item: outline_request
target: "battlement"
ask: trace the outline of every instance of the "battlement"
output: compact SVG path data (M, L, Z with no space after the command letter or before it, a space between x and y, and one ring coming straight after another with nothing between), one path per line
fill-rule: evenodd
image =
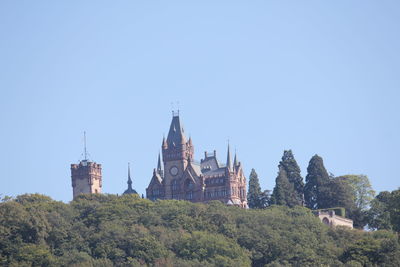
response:
M96 162L91 162L86 160L82 160L77 164L71 164L71 178L73 190L73 198L80 194L84 194L101 193L102 185L102 169L101 164L97 164Z

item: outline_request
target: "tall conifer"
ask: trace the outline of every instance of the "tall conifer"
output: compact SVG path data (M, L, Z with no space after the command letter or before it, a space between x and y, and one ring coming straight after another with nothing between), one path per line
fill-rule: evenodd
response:
M323 198L322 194L323 194L322 190L321 190L323 186L327 185L330 181L329 175L325 168L323 163L323 159L317 155L314 155L311 159L308 166L307 170L306 183L304 189L304 195L306 206L311 209L315 209L320 208L320 203Z
M252 168L249 178L249 188L247 196L248 204L249 208L263 208L263 202L262 200L263 196L259 182L258 176L255 170L253 169Z
M303 179L301 175L301 171L295 159L291 150L285 150L280 163L280 166L282 166L286 172L287 176L289 182L292 183L295 191L295 199L292 201L297 205L302 206L304 203L304 184Z
M278 175L276 179L276 183L271 197L271 202L272 204L281 205L285 205L291 207L297 206L296 195L293 184L289 182L286 171L280 164L279 166L279 170Z

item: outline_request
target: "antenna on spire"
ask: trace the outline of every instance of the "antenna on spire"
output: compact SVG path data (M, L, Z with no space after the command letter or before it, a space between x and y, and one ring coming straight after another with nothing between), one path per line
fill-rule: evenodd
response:
M87 154L86 139L86 131L84 131L84 160L87 161Z

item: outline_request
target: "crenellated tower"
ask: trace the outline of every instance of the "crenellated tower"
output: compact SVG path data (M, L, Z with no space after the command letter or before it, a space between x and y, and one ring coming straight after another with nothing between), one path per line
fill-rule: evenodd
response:
M97 164L96 162L92 162L87 158L86 143L86 135L84 132L84 159L79 162L79 164L71 164L71 176L73 191L73 198L80 194L88 194L101 193L102 189L102 169L101 164Z

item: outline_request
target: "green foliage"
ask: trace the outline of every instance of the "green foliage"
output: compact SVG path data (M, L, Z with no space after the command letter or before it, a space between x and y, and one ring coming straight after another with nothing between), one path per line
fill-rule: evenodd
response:
M306 183L304 189L304 193L305 203L308 208L315 209L324 208L319 205L320 199L324 197L322 192L321 187L326 184L330 181L328 172L326 170L323 163L323 159L317 155L314 155L311 159L308 166L307 170Z
M289 182L289 179L288 179L286 170L281 166L279 166L279 170L274 189L271 198L271 203L273 204L280 205L284 205L289 207L293 207L299 204L296 198L296 193L293 184Z
M365 175L346 175L342 176L336 178L342 180L348 183L352 190L352 194L353 196L354 202L357 208L362 211L366 211L369 207L370 206L370 202L374 199L375 193L375 191L373 190L369 180L367 176Z
M261 189L259 182L258 176L255 170L253 169L252 168L249 178L249 187L247 195L247 199L249 208L259 208L257 209L265 208L268 204L269 200L268 197L269 197L267 191L262 192Z
M174 200L152 202L134 195L81 195L68 204L51 200L47 197L35 194L19 196L0 203L0 265L5 266L183 266L340 266L380 265L385 266L395 266L399 261L399 242L397 236L390 232L367 233L359 231L328 228L306 208L301 207L271 206L265 209L255 209L249 210L227 206L218 201L202 204Z
M378 194L375 199L371 201L371 207L367 214L367 218L369 227L373 229L392 229L400 233L400 189L391 192L385 191Z
M285 150L281 160L280 165L286 172L288 179L289 182L293 185L295 193L295 201L294 205L302 206L304 201L304 184L300 168L297 163L291 150Z

